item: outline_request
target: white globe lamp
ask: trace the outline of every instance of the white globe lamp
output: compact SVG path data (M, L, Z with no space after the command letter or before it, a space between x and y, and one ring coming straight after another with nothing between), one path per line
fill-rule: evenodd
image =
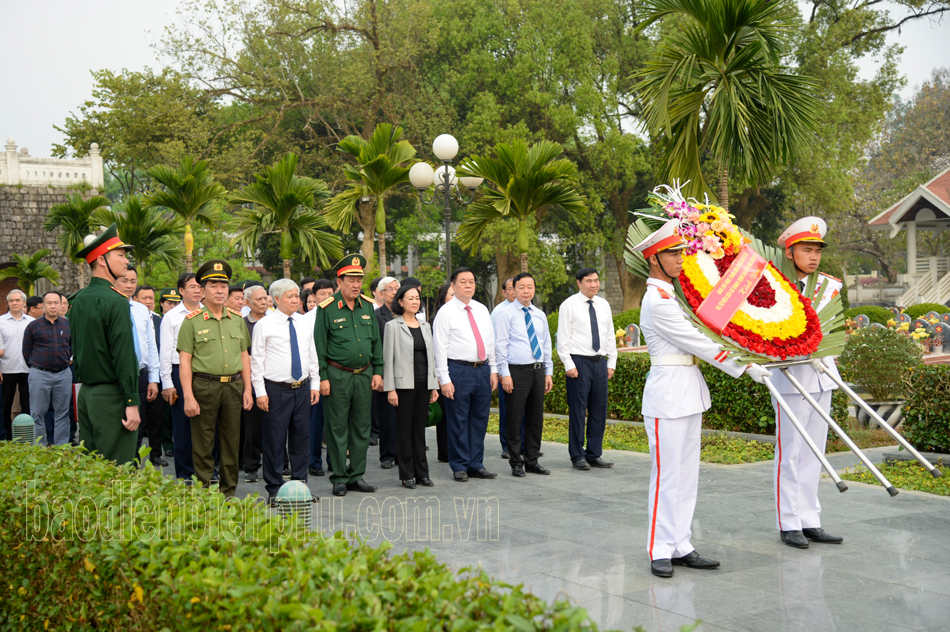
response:
M444 174L447 166L440 166L434 173L436 186L444 186L445 182L445 178ZM452 167L448 166L449 186L454 188L457 184L456 170Z
M484 179L480 177L472 177L461 177L460 180L463 186L470 190L474 190L480 186Z
M437 158L442 161L450 161L457 155L459 147L457 140L451 134L441 134L433 141L433 152Z
M412 166L409 172L409 178L413 187L420 190L426 189L433 183L434 177L434 170L430 164L423 162L419 162Z

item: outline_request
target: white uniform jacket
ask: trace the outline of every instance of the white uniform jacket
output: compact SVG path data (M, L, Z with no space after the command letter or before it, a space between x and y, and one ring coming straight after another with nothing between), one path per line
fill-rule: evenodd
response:
M790 367L789 371L809 393L817 394L838 388L836 383L828 376L817 371L808 364ZM840 293L843 283L839 280L819 273L816 285L816 295L822 284L828 284L820 303L814 306L817 311L821 309L836 296ZM771 381L780 394L799 394L798 390L794 387L780 370L773 369ZM830 369L837 377L838 371L835 362L829 358L822 359Z
M746 368L732 360L727 352L704 335L688 320L671 284L655 279L648 279L646 291L641 304L640 326L646 342L650 356L683 356L694 355L714 365L733 377L740 377ZM645 385L642 407L642 414L646 417L667 419L684 417L704 412L711 406L709 392L698 365L652 366Z

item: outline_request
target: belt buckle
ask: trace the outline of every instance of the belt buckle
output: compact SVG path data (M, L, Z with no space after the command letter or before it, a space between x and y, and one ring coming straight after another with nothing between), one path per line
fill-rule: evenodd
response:
M302 381L302 380L290 384L290 387L293 389L299 389L303 382Z
M228 383L231 381L230 376L220 376L220 378L219 378L221 383Z
M476 361L478 362L474 362L473 365L476 369L477 368L481 367L484 363L484 361Z
M363 372L365 369L365 367L358 369L354 369L352 372L355 374L359 374Z

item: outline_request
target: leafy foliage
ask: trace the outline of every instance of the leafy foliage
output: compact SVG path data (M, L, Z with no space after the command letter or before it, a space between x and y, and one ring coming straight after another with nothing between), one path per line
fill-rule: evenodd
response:
M74 261L82 261L75 256L83 247L83 241L85 237L96 232L100 225L108 226L111 222L105 224L95 221L94 214L96 210L110 205L110 200L102 196L95 196L85 199L81 193L76 193L69 197L66 203L58 204L51 207L43 227L47 232L59 231L56 236L56 244L67 257Z
M921 303L909 307L903 311L913 319L921 318L931 311L934 311L940 314L950 312L950 307L936 303Z
M181 220L155 207L146 207L142 205L140 195L131 195L120 205L111 209L101 208L94 215L96 222L104 226L115 224L124 243L135 246L131 254L135 261L141 268L142 277L148 276L155 263L160 262L171 268L180 267L183 259L182 237L184 233L184 227Z
M15 261L16 265L0 270L0 280L11 278L16 278L18 287L29 296L33 295L36 282L41 279L46 279L55 284L59 282L61 275L49 264L41 260L50 255L52 250L43 248L30 255L23 255L11 253L10 257Z
M897 488L931 493L943 496L950 496L950 478L945 474L941 477L936 479L920 464L915 461L905 461L901 462L887 462L876 465L882 474ZM868 470L859 464L853 471L847 470L840 475L842 479L877 485L881 485L880 481ZM946 473L946 464L941 463L936 466Z
M624 329L631 324L637 324L639 327L640 315L640 308L635 308L615 314L613 317L614 331L620 329Z
M844 313L846 319L852 319L856 316L862 314L867 316L871 323L878 323L885 326L893 317L890 311L886 308L878 306L863 306L847 309Z
M947 405L947 395L950 391L950 365L920 365L905 372L902 377L903 385L907 392L907 399L902 411L904 421L902 427L905 436L917 449L935 452L950 453L950 409Z
M839 359L842 377L870 394L874 401L891 401L903 398L903 377L910 369L920 366L922 361L922 352L920 346L907 336L890 329L869 327L857 330L848 337L844 350Z

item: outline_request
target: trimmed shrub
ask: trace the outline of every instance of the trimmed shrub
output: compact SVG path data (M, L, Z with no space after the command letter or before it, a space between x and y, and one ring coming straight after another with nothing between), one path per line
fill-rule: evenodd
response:
M735 379L703 361L700 367L710 391L711 407L704 415L703 422L704 427L722 430L763 434L774 434L774 412L768 390L745 376ZM608 398L608 418L632 421L642 421L642 395L650 365L649 355L645 353L628 352L619 354L616 371L609 383ZM546 412L558 414L568 414L566 390L566 379L563 366L555 354L553 388L545 398ZM833 398L832 415L840 425L848 420L846 395L836 391Z
M847 309L844 313L846 319L851 319L860 314L866 315L869 319L871 323L878 323L886 326L887 322L894 317L889 310L883 307L877 306L864 306Z
M631 324L637 324L639 327L640 313L640 308L633 308L613 315L614 331L620 329L624 329Z
M922 359L922 351L919 345L909 337L894 330L883 328L867 328L857 330L849 336L839 362L843 379L854 384L871 395L873 401L892 401L903 398L902 376L911 368L921 365Z
M941 314L950 312L950 307L936 303L921 303L909 307L905 309L905 313L913 319L920 318L930 311L934 311Z
M903 416L902 432L910 443L920 450L935 452L950 453L950 408L947 404L950 391L950 365L921 365L904 372L903 381L908 396L902 410Z
M0 574L5 594L0 612L0 629L133 630L262 630L554 630L596 629L584 611L563 601L550 605L517 587L493 581L485 573L456 576L428 552L392 555L388 541L377 547L292 530L290 522L275 517L253 498L223 503L223 496L208 489L192 488L149 467L138 471L91 456L79 449L0 442L0 468L5 480L0 492Z
M559 312L555 311L547 316L547 320L550 334L552 341L552 346L554 346L555 336L558 328L558 324Z

